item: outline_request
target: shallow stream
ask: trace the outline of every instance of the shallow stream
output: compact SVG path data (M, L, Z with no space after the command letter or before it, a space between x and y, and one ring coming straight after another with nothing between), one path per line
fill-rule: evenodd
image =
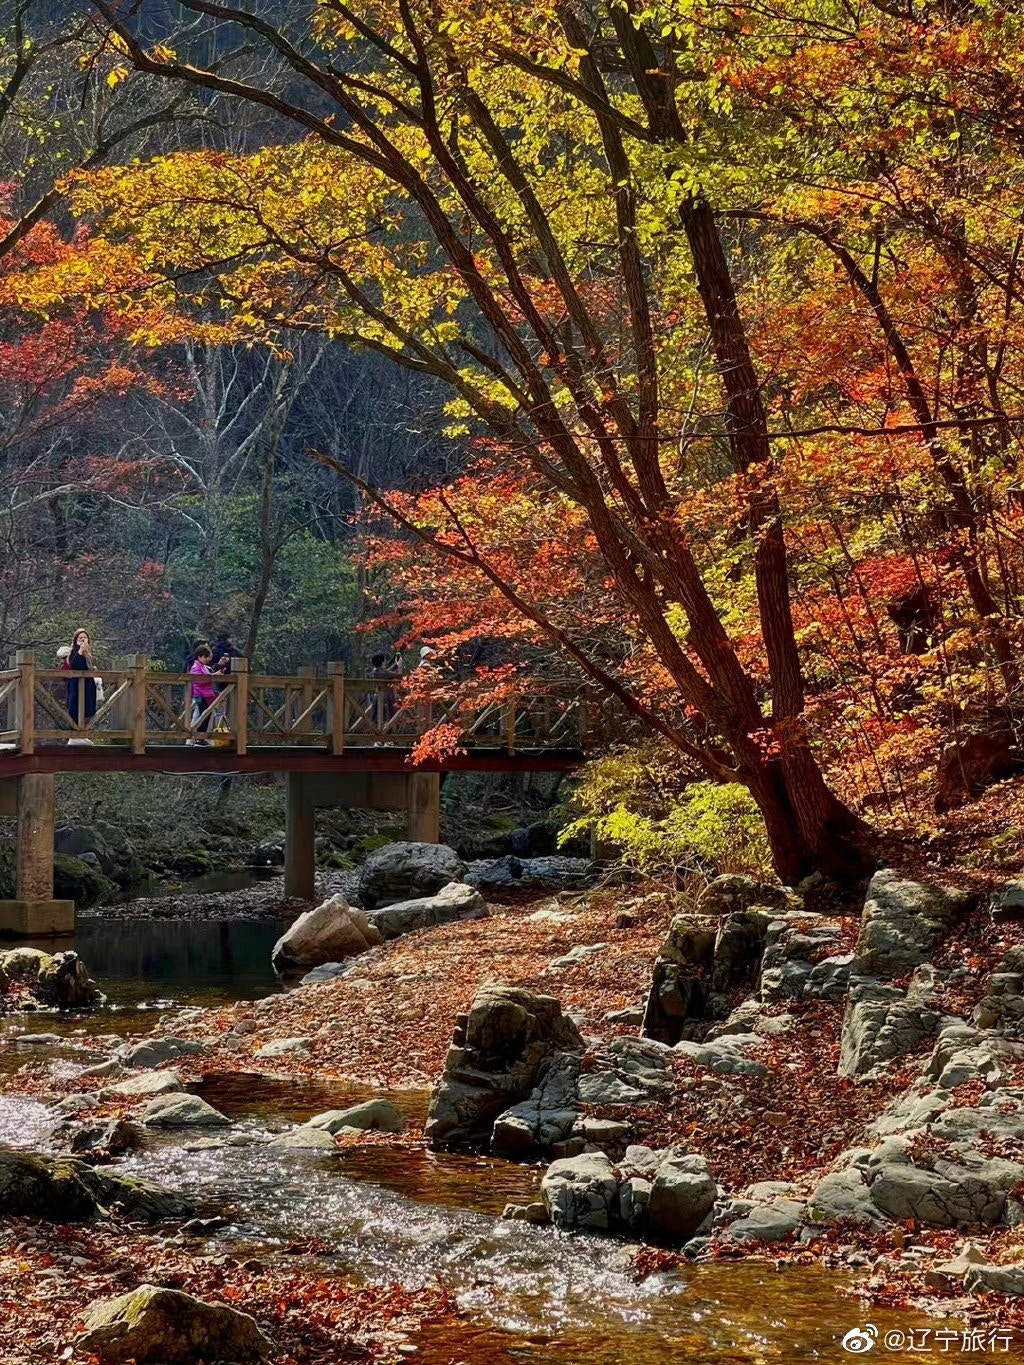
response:
M417 1358L431 1365L668 1365L681 1359L729 1365L733 1362L837 1361L849 1358L840 1341L853 1328L870 1321L880 1333L873 1357L935 1362L968 1353L932 1334L952 1324L918 1315L869 1310L840 1291L849 1280L811 1266L776 1271L769 1262L709 1265L636 1284L630 1266L630 1245L599 1237L573 1236L499 1219L505 1203L535 1199L542 1171L535 1167L385 1144L356 1146L334 1155L272 1148L266 1136L325 1109L346 1106L377 1092L342 1081L307 1082L235 1074L207 1076L199 1092L233 1120L232 1145L204 1146L203 1137L219 1140L228 1130L188 1130L149 1136L146 1147L125 1160L125 1167L219 1207L231 1222L208 1241L207 1252L312 1264L319 1274L371 1282L442 1285L455 1294L466 1315L464 1327L424 1333ZM101 1022L22 1014L4 1022L0 1047L7 1069L49 1057L64 1071L89 1064L74 1035L140 1031L177 1007L258 996L276 988L268 961L276 926L104 920L85 925L75 944L114 1005ZM0 1140L27 1147L44 1145L53 1117L36 1100L0 1097ZM19 1029L60 1034L62 1044L32 1048L14 1043ZM413 1091L392 1095L414 1120L421 1115L426 1095ZM1024 1346L980 1352L1023 1363ZM885 1346L886 1333L903 1333L904 1349ZM909 1349L910 1330L924 1334L925 1349ZM315 1238L315 1251L286 1252Z

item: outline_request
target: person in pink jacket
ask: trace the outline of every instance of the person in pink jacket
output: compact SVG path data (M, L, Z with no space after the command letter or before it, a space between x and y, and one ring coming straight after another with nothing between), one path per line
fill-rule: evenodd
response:
M212 708L218 697L218 690L212 679L213 670L211 665L212 655L209 645L201 645L196 649L194 661L189 669L189 673L193 678L191 685L192 707L191 723L193 728L204 734L208 731L212 717ZM195 742L204 745L209 744L209 740L202 738ZM187 742L190 746L194 741L190 738Z

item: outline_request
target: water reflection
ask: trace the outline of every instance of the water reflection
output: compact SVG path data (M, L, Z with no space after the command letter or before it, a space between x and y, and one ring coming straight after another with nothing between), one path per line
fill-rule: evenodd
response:
M136 1008L148 1003L215 1005L256 998L281 989L270 963L271 949L288 922L154 920L80 916L73 939L32 941L46 952L75 948L113 1007Z

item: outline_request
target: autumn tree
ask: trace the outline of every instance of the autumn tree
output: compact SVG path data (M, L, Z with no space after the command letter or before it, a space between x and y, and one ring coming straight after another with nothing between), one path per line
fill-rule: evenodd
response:
M643 690L607 669L482 556L465 526L418 530L440 553L471 565L634 714L714 775L744 783L763 813L779 874L792 881L817 866L839 871L862 864L864 828L827 788L807 740L803 678L792 618L786 548L765 407L713 202L687 164L688 133L661 68L667 46L651 37L649 21L613 4L584 16L568 8L491 6L480 21L438 6L317 6L311 36L301 37L228 5L186 0L181 9L235 25L290 66L289 98L260 83L233 81L144 48L110 6L96 2L138 69L162 79L216 90L275 109L312 136L281 155L151 166L125 180L121 226L149 218L141 250L170 272L240 260L229 287L249 318L325 327L446 380L465 415L490 427L505 454L583 514L620 601L677 692L669 711L648 706ZM663 409L663 364L679 363L695 347L712 355L720 391L721 427L752 545L763 668L744 667L686 535L687 491L664 454L679 443L680 415ZM159 222L176 202L197 223L218 202L225 227L212 251L182 222L176 248ZM697 299L702 310L676 341L671 306Z

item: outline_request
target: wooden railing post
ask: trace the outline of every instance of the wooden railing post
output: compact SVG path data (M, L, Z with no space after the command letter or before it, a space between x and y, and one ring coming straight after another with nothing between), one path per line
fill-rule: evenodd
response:
M144 654L135 654L131 666L129 722L131 750L132 754L144 754L146 746L147 699L147 684L148 656Z
M16 727L19 733L19 747L22 754L34 754L35 714L35 674L36 664L34 650L21 650L16 653L15 662L20 671L20 676L16 710Z
M311 732L313 727L313 718L310 713L313 697L313 684L314 670L312 666L307 665L297 668L297 677L303 681L301 690L299 694L298 710L294 720L294 729L297 734L305 734Z
M328 724L330 737L330 752L335 755L344 753L345 743L344 727L345 715L345 663L331 660L328 664L328 674L330 682Z
M233 701L234 713L235 753L244 756L247 752L247 734L249 703L249 660L244 658L232 658L231 663L231 672L234 683L234 697Z

